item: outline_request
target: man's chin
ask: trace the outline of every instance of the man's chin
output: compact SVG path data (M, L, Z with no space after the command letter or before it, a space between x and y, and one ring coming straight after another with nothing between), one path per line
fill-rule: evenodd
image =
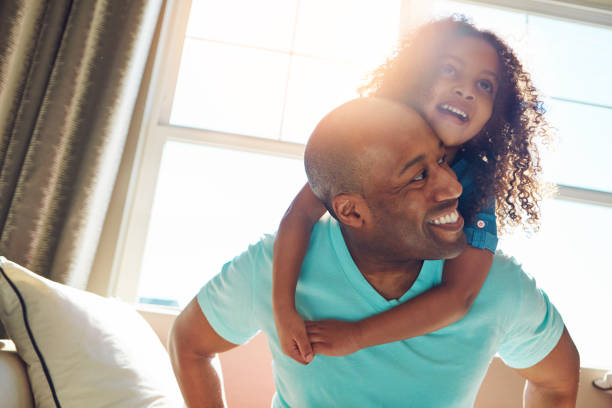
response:
M465 248L467 244L466 238L464 233L462 232L455 240L443 242L439 242L440 255L438 259L450 259L455 258L461 254Z

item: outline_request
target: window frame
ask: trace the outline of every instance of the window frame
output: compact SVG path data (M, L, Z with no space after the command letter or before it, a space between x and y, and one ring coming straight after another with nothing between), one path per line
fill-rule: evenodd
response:
M125 209L122 215L120 230L111 270L107 294L132 303L136 303L140 273L163 149L166 141L178 141L298 159L303 159L304 145L298 143L170 125L169 121L191 4L191 0L167 0L157 53L154 63L151 82L148 91L134 162L131 172ZM612 29L612 7L580 4L576 1L534 0L457 0L465 3L529 13ZM612 208L612 193L567 186L559 185L557 199L590 204ZM419 0L403 0L401 6L400 35L416 25L417 21L410 11L411 4Z

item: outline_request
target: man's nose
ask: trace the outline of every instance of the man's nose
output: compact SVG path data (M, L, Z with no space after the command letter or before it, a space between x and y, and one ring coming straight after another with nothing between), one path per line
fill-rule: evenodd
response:
M436 202L440 202L448 200L458 199L462 193L462 187L452 169L448 167L440 167L436 173L434 181L433 198Z

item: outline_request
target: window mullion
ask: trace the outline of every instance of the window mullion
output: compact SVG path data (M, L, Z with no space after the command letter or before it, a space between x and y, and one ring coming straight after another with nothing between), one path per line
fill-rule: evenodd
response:
M172 10L173 16L168 26L168 34L163 48L164 58L161 59L161 71L164 73L158 78L162 81L155 97L156 101L156 106L154 122L164 124L169 123L172 106L180 67L181 59L191 6L191 0L181 1L176 2L175 6L168 9Z
M167 140L171 140L233 149L238 150L291 158L302 159L305 146L304 144L272 139L208 130L168 125L157 125L157 130L164 135Z
M612 193L563 185L558 185L558 194L555 198L563 200L607 207L612 207Z

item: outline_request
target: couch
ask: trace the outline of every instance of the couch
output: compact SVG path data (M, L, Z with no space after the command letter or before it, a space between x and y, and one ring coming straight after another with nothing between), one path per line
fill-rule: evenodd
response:
M19 356L16 350L15 344L9 339L2 339L0 342L0 397L0 406L4 408L33 408L34 404L32 392L25 363ZM151 326L162 344L166 345L165 340L169 331L177 311L165 311L161 309L154 311L144 309L140 309L139 313Z

